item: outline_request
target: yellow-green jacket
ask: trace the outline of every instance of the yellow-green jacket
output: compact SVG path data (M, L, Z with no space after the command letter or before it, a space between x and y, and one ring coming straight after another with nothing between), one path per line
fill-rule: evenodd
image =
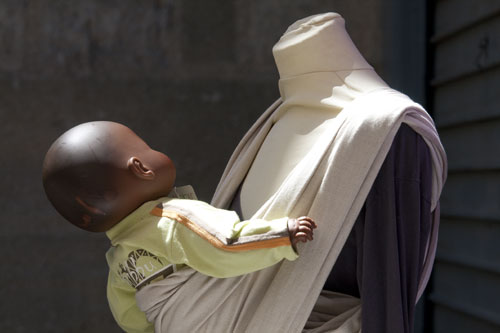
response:
M135 294L137 290L157 279L161 279L170 272L188 266L204 274L219 278L238 276L268 267L284 259L295 260L297 256L290 243L286 217L271 221L259 220L239 221L236 212L218 209L202 201L180 199L162 198L155 201L147 202L107 232L112 244L106 255L109 268L107 295L111 310L118 324L127 332L154 332L153 325L147 321L145 316L136 305Z

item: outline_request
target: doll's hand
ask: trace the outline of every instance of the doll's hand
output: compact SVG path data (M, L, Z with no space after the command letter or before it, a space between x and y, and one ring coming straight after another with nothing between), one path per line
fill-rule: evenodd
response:
M313 231L317 226L314 220L307 216L303 216L296 219L288 219L288 225L290 240L294 249L296 250L296 245L299 241L304 242L313 240Z

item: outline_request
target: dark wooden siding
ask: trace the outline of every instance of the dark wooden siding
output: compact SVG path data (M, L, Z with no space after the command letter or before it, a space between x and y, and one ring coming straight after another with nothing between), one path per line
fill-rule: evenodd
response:
M434 117L449 159L449 177L442 196L442 217L438 250L434 271L432 292L429 298L433 306L433 332L500 332L500 0L440 0L435 3L434 14L434 34L431 40L434 50L434 67L432 89Z

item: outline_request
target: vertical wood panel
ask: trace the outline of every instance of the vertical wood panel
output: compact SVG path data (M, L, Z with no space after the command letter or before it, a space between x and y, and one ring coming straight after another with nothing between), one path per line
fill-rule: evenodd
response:
M433 290L430 299L433 305L433 332L500 332L500 0L443 0L437 2L434 13L435 31L431 42L435 49L434 56L435 68L432 82L434 115L441 134L442 140L449 157L450 174L441 199L442 221L433 278Z
M450 171L461 170L500 170L500 151L499 147L500 139L500 119L472 124L440 130L440 134L443 145L446 150L450 167Z
M441 197L441 215L465 218L498 219L500 215L500 173L496 172L477 172L471 173L468 172L464 173L457 173L449 174L448 179Z
M478 120L482 120L500 117L500 96L499 92L500 82L500 68L481 73L470 77L465 80L460 80L444 85L437 87L434 91L434 104L436 111L435 117L436 123L439 127L456 125Z
M490 65L500 62L500 19L498 20L491 20L444 41L436 45L435 64L435 76L438 81L444 78L454 77L468 73L478 71Z
M442 218L440 228L440 236L438 246L438 260L451 262L492 272L500 273L500 262L497 243L500 239L500 220L458 219L452 219Z
M456 31L465 26L469 26L474 23L497 13L500 9L500 1L496 0L481 0L477 1L465 0L446 0L444 1L437 1L436 7L435 32L436 36L441 36L446 35L453 31Z
M497 325L491 324L483 321L483 320L466 315L460 312L445 306L437 305L435 311L435 318L434 333L498 333L499 329Z
M483 270L478 270L473 267L469 267L451 262L446 262L438 260L436 263L436 270L434 273L434 290L431 297L439 304L450 306L471 316L474 316L490 322L496 322L500 325L500 318L495 319L496 315L500 312L500 302L498 298L500 295L500 275Z

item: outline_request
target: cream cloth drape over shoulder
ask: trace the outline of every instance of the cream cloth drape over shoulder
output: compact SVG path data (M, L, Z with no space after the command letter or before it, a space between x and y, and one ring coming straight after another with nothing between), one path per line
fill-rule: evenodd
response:
M304 329L315 332L360 332L360 303L358 299L334 293L322 293L321 289L349 234L401 123L406 123L422 136L430 149L433 165L432 207L434 218L419 289L420 296L429 277L435 253L439 213L438 200L446 175L446 157L432 120L422 107L393 89L384 88L369 92L355 99L334 119L329 120L328 129L309 152L290 173L276 193L257 211L254 217L272 219L284 216L296 216L307 215L313 217L318 223L314 241L299 247L300 258L293 262L286 261L267 269L232 279L217 279L204 276L190 269L178 272L164 280L142 289L137 295L138 305L155 324L157 332L177 331L220 332L299 332ZM242 140L231 157L211 203L220 208L228 208L272 125L272 114L278 109L280 102L276 101L256 122Z

